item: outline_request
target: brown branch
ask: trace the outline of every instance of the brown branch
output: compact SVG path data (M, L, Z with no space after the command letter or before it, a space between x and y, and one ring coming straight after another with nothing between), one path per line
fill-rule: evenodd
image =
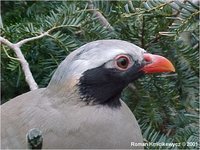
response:
M90 10L90 12L94 14L98 19L101 24L102 25L107 28L110 32L114 31L114 29L113 28L103 15L96 9L93 8L95 7L92 0L89 0L88 3L88 7Z

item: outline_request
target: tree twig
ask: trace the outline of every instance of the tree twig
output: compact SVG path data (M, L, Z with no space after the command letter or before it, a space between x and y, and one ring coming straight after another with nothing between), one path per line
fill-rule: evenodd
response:
M132 11L135 12L136 10L133 5L132 1L130 0L128 0L128 3Z
M29 86L30 90L33 90L38 89L38 86L34 79L30 70L29 65L21 51L20 46L20 44L16 43L18 44L14 44L9 41L6 39L2 37L0 37L0 42L6 45L12 49L13 49L13 50L17 56L20 63L22 67L22 69L25 75L25 79Z
M13 43L12 43L6 39L0 36L0 42L6 45L10 48L13 49Z
M96 9L94 9L94 5L92 0L89 0L88 3L88 7L93 14L98 18L99 22L111 32L114 31L113 27L112 27L105 17Z
M24 57L24 56L21 51L20 47L19 47L16 45L14 45L14 49L13 49L19 59L20 63L22 67L22 69L25 75L25 79L28 84L30 88L30 90L33 90L38 89L38 86L33 77L29 67L29 64Z
M32 41L43 37L47 35L48 33L49 32L45 32L43 33L38 36L33 37L24 39L20 41L17 43L15 44L19 46L17 47L20 47L24 44L30 41Z
M3 37L0 36L0 43L2 43L7 46L14 51L17 56L17 58L13 58L19 61L22 67L22 69L24 73L26 82L28 83L30 90L33 90L38 89L38 86L34 79L29 67L29 63L26 60L20 48L23 44L27 43L27 42L42 38L50 35L48 34L54 30L65 27L80 27L78 26L68 25L64 25L62 26L56 26L51 28L45 32L40 34L40 35L33 37L24 39L16 43L12 43L8 40ZM7 56L10 58L12 58L7 55L7 52L5 52Z
M4 51L7 57L14 60L18 60L19 62L19 59L14 57L10 56L7 51L3 46L2 48Z

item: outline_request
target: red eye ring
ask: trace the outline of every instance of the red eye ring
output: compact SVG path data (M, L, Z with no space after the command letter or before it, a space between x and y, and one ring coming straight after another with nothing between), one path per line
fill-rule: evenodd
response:
M115 65L117 69L122 70L127 70L128 67L129 69L130 59L127 55L120 55L116 57L115 60Z

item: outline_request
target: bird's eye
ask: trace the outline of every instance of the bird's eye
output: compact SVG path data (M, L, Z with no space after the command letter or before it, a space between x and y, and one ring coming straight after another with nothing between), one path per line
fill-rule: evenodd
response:
M124 55L121 55L116 57L116 61L114 62L116 62L116 66L118 69L125 70L127 69L130 63L130 58L128 56Z

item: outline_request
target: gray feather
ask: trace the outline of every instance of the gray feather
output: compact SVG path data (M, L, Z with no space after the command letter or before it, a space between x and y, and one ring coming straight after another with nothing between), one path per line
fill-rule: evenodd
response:
M125 53L129 53L133 57L139 61L142 61L142 57L144 50L134 45L124 41L114 40L103 40L90 43L81 47L77 50L71 53L60 65L54 75L48 87L28 92L13 99L1 106L1 148L6 149L23 149L28 148L25 136L32 128L36 128L42 131L42 136L43 140L42 144L42 148L46 149L54 148L52 149L79 148L85 149L92 148L90 149L103 148L119 148L117 149L131 148L131 142L142 143L143 141L141 132L138 124L134 116L126 104L121 101L122 105L119 109L111 108L104 105L87 105L83 102L79 100L80 96L76 85L83 72L89 69L97 67L101 65L118 54Z

